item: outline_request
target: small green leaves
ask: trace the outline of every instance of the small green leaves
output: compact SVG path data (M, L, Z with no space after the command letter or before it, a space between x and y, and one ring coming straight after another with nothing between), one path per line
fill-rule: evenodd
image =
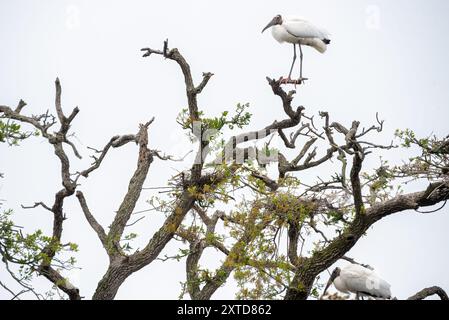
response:
M204 116L204 112L200 111L199 113L200 119L200 123L203 131L208 130L213 130L220 131L226 126L231 130L235 128L235 127L242 128L250 123L250 121L252 114L246 111L249 107L249 103L243 104L238 103L236 107L235 114L231 117L229 117L229 111L223 111L218 117L208 118ZM188 109L183 108L177 118L178 125L179 123L183 129L193 129L194 124L190 116Z
M12 146L14 145L18 145L18 142L26 138L31 135L28 133L23 133L20 131L21 127L19 124L13 122L9 122L5 123L4 122L0 120L0 143L5 143L5 142Z
M69 243L69 250L74 252L78 252L78 245L75 243Z
M131 245L131 241L135 239L138 235L135 233L130 233L126 235L125 235L121 241L122 242L126 242L123 244L121 244L121 247L124 252L129 252L133 249Z
M402 146L406 148L410 148L412 143L415 141L416 141L415 134L412 130L409 129L403 130L396 129L395 136L402 140Z
M65 257L62 260L58 255L64 252L76 252L78 248L77 244L73 243L62 244L51 237L44 235L43 230L37 230L32 233L26 234L22 232L21 227L16 226L12 220L12 210L6 210L0 213L0 246L2 249L3 260L8 262L17 266L12 272L16 273L15 277L22 279L22 281L29 282L41 264L46 265L55 265L59 268L70 269L75 265L76 261L74 257ZM55 252L56 256L49 256L44 249L45 248Z

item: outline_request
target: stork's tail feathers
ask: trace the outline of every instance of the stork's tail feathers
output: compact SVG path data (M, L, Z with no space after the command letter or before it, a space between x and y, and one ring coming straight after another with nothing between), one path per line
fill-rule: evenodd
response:
M310 46L311 46L321 53L323 53L326 51L327 47L327 46L330 42L330 40L326 39L322 40L316 38L311 41Z

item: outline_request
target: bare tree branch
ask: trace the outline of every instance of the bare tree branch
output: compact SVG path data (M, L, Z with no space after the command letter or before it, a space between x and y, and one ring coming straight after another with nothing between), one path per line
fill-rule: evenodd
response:
M89 209L83 193L80 191L76 191L76 195L79 201L81 207L86 218L86 219L92 228L97 234L101 242L106 249L108 247L107 236L103 228L97 221L93 215L91 213Z
M441 288L437 286L426 288L413 295L406 300L422 300L435 294L439 296L441 300L449 300L449 298L446 292Z

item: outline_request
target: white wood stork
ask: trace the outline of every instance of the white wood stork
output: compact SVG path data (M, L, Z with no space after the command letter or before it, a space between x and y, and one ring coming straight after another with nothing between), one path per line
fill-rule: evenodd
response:
M337 267L332 273L326 286L323 295L325 295L332 282L337 290L344 293L356 293L356 299L362 296L367 296L376 298L389 299L391 298L390 284L378 276L374 271L357 264L350 264L341 269Z
M276 15L262 31L262 33L267 29L271 27L273 36L277 41L281 43L285 42L293 44L294 49L293 60L288 77L285 82L291 81L291 75L296 59L296 45L298 45L300 52L300 76L299 83L307 79L302 77L302 66L303 58L302 45L309 46L314 48L321 53L325 52L329 43L330 45L329 35L327 31L312 24L304 19L297 17L290 17L284 18L280 15Z

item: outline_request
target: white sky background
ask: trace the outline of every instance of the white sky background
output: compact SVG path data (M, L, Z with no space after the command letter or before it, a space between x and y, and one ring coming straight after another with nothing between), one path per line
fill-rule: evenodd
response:
M140 47L161 48L165 37L187 57L197 82L201 79L201 71L212 71L215 75L199 98L199 105L210 115L233 109L238 102L249 102L254 116L250 128L256 129L284 116L279 102L266 83L265 76L278 77L287 73L291 62L291 45L278 45L269 32L262 35L261 30L275 14L299 14L330 31L332 42L323 56L312 49L305 49L304 74L312 80L300 88L294 103L306 106L309 115L322 110L329 111L333 119L349 124L356 118L366 127L373 123L377 111L386 122L385 131L374 139L389 144L395 128L412 128L421 136L433 133L441 136L447 134L449 114L448 65L449 48L446 44L449 1L360 1L216 1L0 1L0 104L14 106L23 98L29 105L22 112L38 114L54 108L54 79L60 77L63 90L63 107L67 113L77 105L82 110L72 125L84 160L72 169L81 169L89 164L87 146L102 147L113 135L137 132L138 124L155 116L156 120L150 129L150 146L170 154L182 155L189 147L175 121L176 115L186 104L182 77L177 65L158 56L142 59ZM378 222L348 255L373 266L392 286L393 295L404 298L427 286L438 285L449 290L449 260L447 252L449 217L446 209L427 216L416 213L398 214ZM50 204L59 186L59 165L49 144L38 138L24 142L19 148L0 147L0 171L5 173L5 179L0 180L0 198L8 200L3 208L14 208L18 224L48 230L52 223L49 214L39 209L24 212L19 205L43 201ZM79 189L84 191L92 212L106 227L119 205L135 166L137 151L135 146L129 145L109 154L101 169L92 175ZM80 288L83 296L90 298L107 265L107 257L94 233L87 224L74 196L64 205L67 216L63 240L77 242L81 248L77 256L81 270L69 276ZM180 290L179 282L185 280L184 263L155 262L128 279L118 292L117 298L158 299L177 298ZM179 165L154 161L145 186L162 186ZM142 245L163 220L153 215L140 222L138 229ZM233 298L235 290L232 281L218 291L213 298ZM393 150L388 159L397 163L407 155ZM137 209L144 209L151 192L146 192ZM49 287L44 279L38 286ZM4 270L0 270L0 278L4 278ZM0 298L8 298L2 290Z

